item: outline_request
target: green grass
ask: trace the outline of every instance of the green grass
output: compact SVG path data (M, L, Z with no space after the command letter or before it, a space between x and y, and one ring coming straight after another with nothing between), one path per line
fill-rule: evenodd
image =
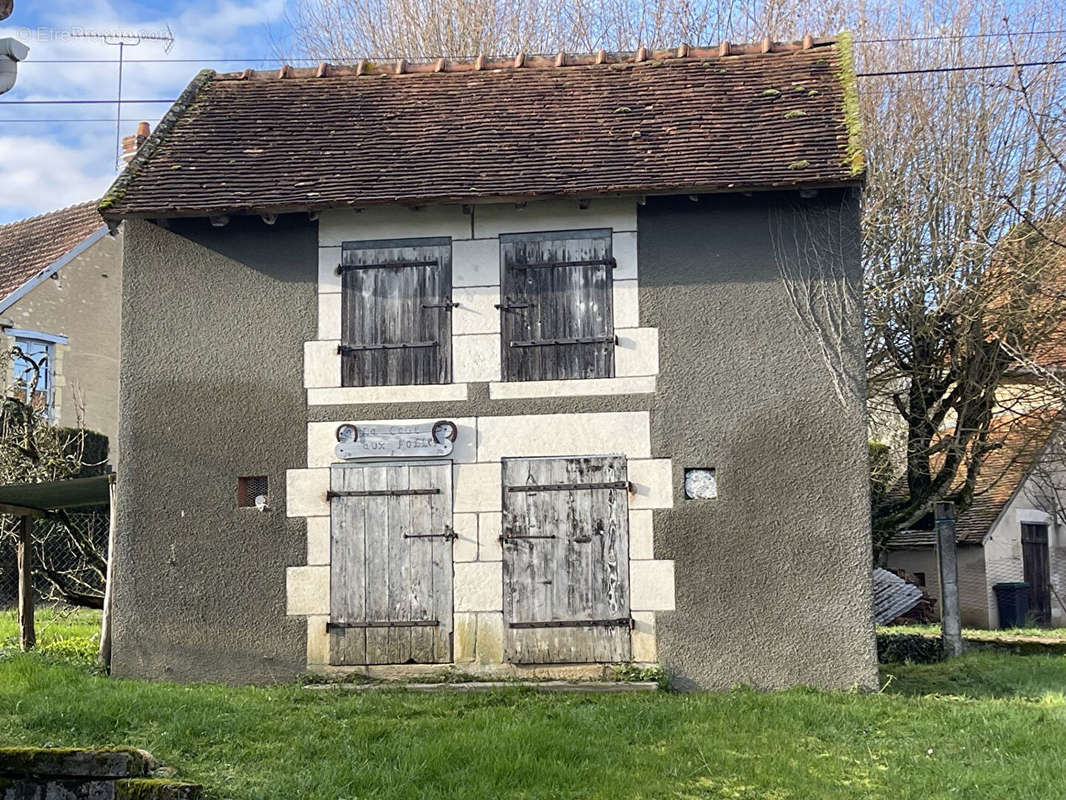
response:
M0 745L135 746L150 750L183 779L204 783L213 798L712 798L776 800L815 798L1045 798L1066 796L1062 778L1062 742L1066 740L1066 658L983 652L935 665L890 665L884 669L885 691L876 695L799 689L769 694L741 688L722 694L543 695L519 688L485 694L347 693L285 685L265 688L182 685L110 679L56 657L7 651L0 655Z

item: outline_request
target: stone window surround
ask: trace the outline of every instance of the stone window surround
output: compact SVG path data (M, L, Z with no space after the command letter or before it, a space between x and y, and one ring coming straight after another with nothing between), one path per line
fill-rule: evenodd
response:
M453 655L455 662L493 673L512 667L502 662L502 552L499 545L502 512L501 457L514 451L524 456L581 454L557 452L571 443L555 445L556 438L542 434L548 423L568 419L575 430L586 431L586 440L572 443L577 447L598 445L599 452L619 452L626 455L629 478L636 491L629 498L631 599L634 662L656 662L655 614L674 609L674 562L654 559L653 509L673 507L672 461L650 457L650 420L647 411L567 415L533 415L455 419L459 430L453 460L453 526L459 536L453 547L455 637ZM324 628L329 616L330 507L325 495L329 485L332 434L342 422L308 423L309 468L287 471L286 514L307 519L307 564L287 568L287 614L308 617L308 667L315 670L338 669L328 667L328 639ZM415 424L417 420L395 420Z
M654 393L658 371L658 329L639 327L636 199L604 198L582 209L576 201L544 201L520 208L505 204L476 206L466 215L460 206L441 206L417 211L394 207L349 211L324 212L320 218L318 339L305 343L305 386L309 405L351 404L424 401L459 401L467 399L469 383L488 382L490 399L498 399ZM613 317L617 337L615 377L598 379L522 382L501 382L500 314L495 305L500 302L500 234L599 228L612 228L612 251L618 263L613 276ZM452 241L452 298L460 304L452 313L453 384L358 387L340 387L340 355L341 306L340 279L335 273L343 242L394 237L401 234L406 237L449 236Z

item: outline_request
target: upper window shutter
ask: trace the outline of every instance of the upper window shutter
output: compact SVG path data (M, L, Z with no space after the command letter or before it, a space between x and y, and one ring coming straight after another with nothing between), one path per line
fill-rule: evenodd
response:
M614 373L614 336L611 299L613 262L610 229L501 236L501 255L503 270L502 334L503 380L546 380L612 377Z
M342 386L368 386L447 383L451 382L451 248L449 239L409 239L345 243L342 249L342 338Z

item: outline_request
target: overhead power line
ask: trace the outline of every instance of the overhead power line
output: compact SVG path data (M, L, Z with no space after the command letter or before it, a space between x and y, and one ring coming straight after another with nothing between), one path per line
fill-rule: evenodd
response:
M856 77L873 77L956 72L1028 67L1037 66L1054 66L1066 64L1066 59L980 65L968 65L952 67L925 68L871 72L857 72Z
M945 73L1042 66L1058 66L1066 64L1066 59L978 65L971 65L871 72L857 72L856 77L875 77L938 73ZM117 100L96 99L86 100L62 99L58 100L0 100L0 105L41 105L116 104ZM138 100L121 100L122 105L147 104L172 104L174 100L164 99L140 99Z
M179 63L307 63L315 64L325 61L345 62L356 60L352 55L335 55L322 57L231 57L165 58L125 59L124 63L130 64ZM1044 36L1059 36L1066 35L1066 29L1051 29L1035 31L974 33L970 34L942 34L918 36L854 39L855 44L895 43L938 41L956 41L974 39ZM35 63L118 64L119 59L31 59L21 62L22 64ZM375 60L389 60L399 56L378 55L366 55L360 57Z

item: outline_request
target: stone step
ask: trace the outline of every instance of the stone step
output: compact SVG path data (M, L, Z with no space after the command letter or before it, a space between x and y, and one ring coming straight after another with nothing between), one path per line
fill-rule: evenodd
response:
M369 683L330 683L305 685L305 689L316 690L335 689L349 691L402 690L424 692L472 692L519 688L526 688L541 692L567 692L594 693L658 691L659 687L658 683L647 681L578 681L549 680L545 681L482 681L419 683L392 681Z

